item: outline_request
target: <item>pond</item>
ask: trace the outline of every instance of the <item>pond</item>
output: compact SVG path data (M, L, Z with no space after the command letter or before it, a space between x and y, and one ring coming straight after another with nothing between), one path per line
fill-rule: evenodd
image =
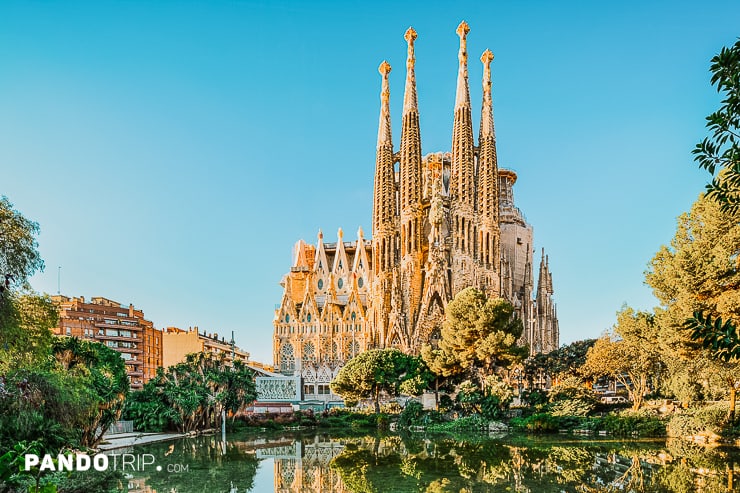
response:
M568 435L538 437L515 435L485 437L377 436L345 437L317 434L248 436L233 434L224 445L215 435L147 445L116 452L131 454L137 458L126 472L130 492L216 493L269 492L500 492L617 492L712 492L737 491L736 477L740 477L740 451L732 448L709 449L679 441L626 441L575 437Z

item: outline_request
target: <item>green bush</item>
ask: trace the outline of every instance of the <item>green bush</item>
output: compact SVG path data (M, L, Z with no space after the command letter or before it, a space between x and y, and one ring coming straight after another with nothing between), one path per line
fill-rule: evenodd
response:
M553 433L558 431L561 427L562 419L547 413L538 413L527 417L519 418L513 418L510 422L510 426L515 429L521 431L525 431L531 433Z
M609 434L617 436L631 436L650 437L665 436L666 432L666 421L656 416L652 416L636 413L625 413L621 414L610 414L605 416L597 422L595 429L607 431Z
M677 437L690 436L708 432L720 435L726 431L727 423L728 405L721 403L699 408L692 408L673 415L670 419L667 426L667 432L670 437Z
M422 404L416 401L409 401L399 417L398 423L399 429L407 429L411 426L420 426L424 412Z
M440 423L434 423L429 425L428 430L433 432L448 433L455 433L488 430L488 421L479 414L463 417L450 422Z

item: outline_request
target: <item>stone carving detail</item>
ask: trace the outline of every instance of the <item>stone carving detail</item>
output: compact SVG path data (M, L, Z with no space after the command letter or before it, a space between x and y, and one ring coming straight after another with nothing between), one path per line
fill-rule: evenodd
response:
M257 400L261 402L278 401L294 401L300 399L299 384L299 378L295 377L256 377Z

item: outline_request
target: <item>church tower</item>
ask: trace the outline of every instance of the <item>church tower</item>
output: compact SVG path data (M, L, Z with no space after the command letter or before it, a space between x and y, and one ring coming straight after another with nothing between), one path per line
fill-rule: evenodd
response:
M474 260L475 243L473 239L477 236L477 226L475 218L476 195L474 174L475 166L473 131L468 79L467 58L467 35L470 29L464 20L457 28L457 33L460 38L458 58L459 63L454 117L452 147L452 165L450 182L452 233L451 253L452 257L451 273L453 296L466 287L475 285Z
M548 258L542 256L536 293L533 268L533 229L514 202L513 187L518 175L513 171L499 168L493 114L491 65L494 55L487 49L480 58L483 66L481 117L477 148L474 140L468 74L467 23L462 21L456 31L459 37L458 65L451 152L422 153L419 109L415 71L415 29L409 28L404 35L407 51L400 145L394 152L391 127L389 74L392 68L386 60L380 64L381 85L372 213L372 240L366 240L360 228L355 242L346 241L340 228L336 242L326 242L321 231L315 247L299 240L290 270L283 278L284 295L274 319L274 359L281 372L302 375L307 398L329 400L329 383L346 361L367 349L392 347L417 355L424 344L437 344L446 307L458 292L470 286L483 290L488 297L503 297L512 304L525 329L518 344L529 344L531 354L557 349L559 331Z
M421 145L415 71L414 43L418 33L412 28L408 28L404 37L407 42L406 78L403 109L400 151L400 251L401 255L400 275L405 312L407 328L414 326L417 319L422 287L422 275L424 243L426 239L423 233L422 198L422 164ZM411 342L413 334L409 334Z
M499 242L500 238L499 217L498 171L491 88L491 75L490 64L494 57L490 50L486 50L481 57L484 69L483 84L483 98L479 138L478 163L478 185L477 198L478 226L476 256L478 268L478 286L490 297L499 297L501 292L501 282L499 274Z

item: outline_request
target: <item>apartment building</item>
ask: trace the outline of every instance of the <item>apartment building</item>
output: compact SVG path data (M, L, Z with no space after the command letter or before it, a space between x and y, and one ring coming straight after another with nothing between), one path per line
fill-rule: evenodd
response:
M92 297L89 301L82 297L70 297L58 295L52 297L59 309L59 323L54 333L61 336L73 336L102 343L119 352L124 359L132 390L138 390L155 375L158 367L162 366L163 346L162 332L154 327L152 322L145 319L143 311L135 308L132 304L125 305L103 297Z
M186 330L175 327L168 327L162 330L163 351L162 356L162 364L165 368L184 361L187 354L194 353L207 352L218 356L223 354L228 362L234 359L247 363L249 359L249 353L234 345L233 338L227 340L216 333L201 332L197 327L191 327Z

